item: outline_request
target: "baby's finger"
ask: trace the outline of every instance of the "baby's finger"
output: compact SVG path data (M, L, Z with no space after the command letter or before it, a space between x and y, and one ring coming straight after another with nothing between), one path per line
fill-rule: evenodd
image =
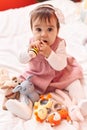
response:
M46 45L47 41L43 40L45 41L41 40L41 44Z
M33 48L38 48L39 50L40 42L39 40L36 41L30 44L30 47Z

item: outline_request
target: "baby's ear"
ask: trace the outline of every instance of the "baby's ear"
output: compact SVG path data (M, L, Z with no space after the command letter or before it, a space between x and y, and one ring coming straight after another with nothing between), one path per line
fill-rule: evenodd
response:
M29 80L35 75L30 75L27 79Z

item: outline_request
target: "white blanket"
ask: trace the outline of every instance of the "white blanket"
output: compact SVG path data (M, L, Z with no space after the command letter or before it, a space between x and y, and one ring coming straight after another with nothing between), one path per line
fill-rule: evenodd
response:
M23 72L26 66L26 65L21 64L18 60L18 53L19 49L29 42L29 39L32 35L31 30L29 24L29 13L32 9L38 5L39 4L34 4L36 5L32 5L25 7L24 7L17 9L12 9L5 11L1 11L0 14L0 67L6 67L9 71L11 76L17 76ZM85 87L86 97L87 95L87 51L87 47L82 44L84 39L87 38L87 25L81 21L80 16L77 12L78 8L77 4L69 0L52 0L46 2L52 4L56 7L60 8L64 14L66 23L63 25L61 25L60 33L59 35L65 39L67 44L67 51L76 58L81 65L82 66L85 80L84 89ZM0 90L0 130L37 130L35 129L42 130L76 130L76 128L72 125L68 123L65 121L62 122L62 124L56 127L50 127L50 125L46 123L39 123L38 124L33 115L31 120L25 121L11 114L10 112L2 110L1 105L2 105L3 95L4 95L2 90ZM86 130L87 128L87 119L85 119L85 121L81 123L80 124L80 130ZM38 3L41 4L43 3Z

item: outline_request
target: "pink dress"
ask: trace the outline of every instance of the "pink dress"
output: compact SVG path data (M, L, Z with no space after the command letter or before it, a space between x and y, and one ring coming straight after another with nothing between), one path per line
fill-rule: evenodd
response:
M53 91L57 88L60 89L64 89L75 80L80 79L82 79L83 78L82 69L81 67L73 57L69 56L67 56L67 66L63 69L59 71L54 69L53 68L48 62L42 55L39 54L29 62L29 68L27 68L26 72L22 75L20 76L25 79L28 77L28 76L33 74L34 75L31 80L32 80L32 81L37 89L42 93L49 92L49 91ZM54 52L55 52L58 47L60 43L60 41L63 39L60 39L59 36L51 47Z

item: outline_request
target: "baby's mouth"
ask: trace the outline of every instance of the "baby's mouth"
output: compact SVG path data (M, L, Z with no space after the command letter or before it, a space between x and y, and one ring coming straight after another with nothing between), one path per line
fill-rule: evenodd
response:
M43 41L47 43L46 39L45 41L44 39Z
M41 40L42 44L43 42L47 44L49 42L46 40Z

